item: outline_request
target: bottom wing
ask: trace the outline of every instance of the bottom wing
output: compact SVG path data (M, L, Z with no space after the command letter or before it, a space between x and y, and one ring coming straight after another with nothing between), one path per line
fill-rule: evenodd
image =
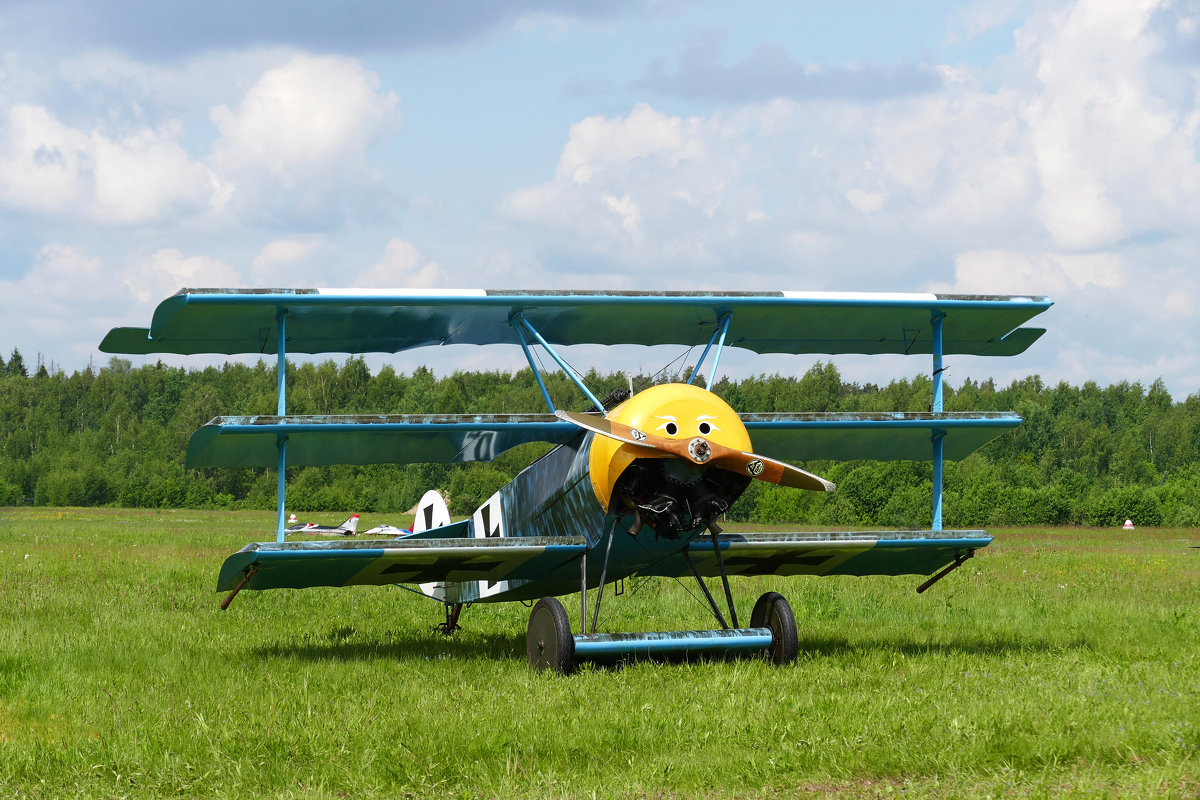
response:
M532 579L555 569L587 551L584 537L515 537L511 538L429 538L375 541L325 541L252 543L228 558L222 566L216 591L233 591L249 576L243 588L253 590L325 586L378 585L451 581L493 581Z
M907 531L721 534L717 538L728 575L877 575L930 574L972 551L986 546L993 540L984 530L964 531ZM688 551L702 575L712 577L721 574L710 537L698 537L689 544ZM673 556L640 573L674 578L690 575L690 569L682 556Z

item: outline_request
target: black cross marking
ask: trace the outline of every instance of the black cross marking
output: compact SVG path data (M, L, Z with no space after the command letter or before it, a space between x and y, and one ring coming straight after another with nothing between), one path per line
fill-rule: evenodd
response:
M395 564L390 565L381 571L380 575L396 575L403 574L407 576L404 582L426 583L447 580L450 573L462 572L475 573L489 573L505 564L504 560L488 561L482 561L472 560L464 563L456 563L448 569L436 563L427 565Z
M481 519L485 534L485 538L499 538L501 535L499 520L496 520L497 523L493 528L491 514L491 501L480 509Z

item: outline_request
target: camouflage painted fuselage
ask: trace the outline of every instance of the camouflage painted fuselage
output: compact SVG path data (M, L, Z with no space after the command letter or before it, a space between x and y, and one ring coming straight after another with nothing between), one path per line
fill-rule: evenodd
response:
M631 537L628 532L635 523L633 514L607 515L596 496L589 471L589 456L593 437L589 432L576 444L559 446L526 468L477 510L463 536L478 538L510 538L583 536L592 555L587 561L587 581L589 589L599 585L611 530L613 539L605 581L610 582L632 575L684 550L693 537L704 530L703 525L674 539L662 538L648 525ZM570 555L562 564L535 579L441 583L432 595L445 602L497 602L534 599L580 591L582 574L579 556ZM437 536L437 530L425 533L429 537Z

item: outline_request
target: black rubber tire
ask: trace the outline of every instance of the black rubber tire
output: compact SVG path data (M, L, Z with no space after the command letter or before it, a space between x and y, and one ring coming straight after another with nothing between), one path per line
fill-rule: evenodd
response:
M554 597L545 597L538 601L531 611L527 631L527 655L530 666L538 671L552 670L561 674L569 674L574 669L574 643L567 614L561 603Z
M765 627L771 629L772 641L766 656L777 665L784 665L794 660L798 654L798 634L794 615L788 601L777 592L766 592L758 599L751 614L751 627Z

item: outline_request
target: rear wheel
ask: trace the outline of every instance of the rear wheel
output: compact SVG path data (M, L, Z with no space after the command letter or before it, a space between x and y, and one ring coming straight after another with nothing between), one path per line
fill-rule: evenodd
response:
M769 659L777 665L788 664L798 656L798 634L794 615L790 606L783 596L775 592L767 592L760 597L754 606L751 617L751 627L765 627L771 629L772 641L767 653Z
M527 655L530 666L539 671L550 669L561 674L569 674L574 668L574 640L571 633L569 619L563 606L556 598L547 597L540 599L531 612L527 630Z

